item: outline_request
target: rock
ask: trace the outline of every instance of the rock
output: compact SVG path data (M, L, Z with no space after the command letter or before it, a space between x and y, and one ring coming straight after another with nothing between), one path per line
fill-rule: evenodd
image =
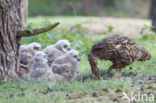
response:
M119 88L114 92L119 93L117 92L121 92L124 91L120 88Z
M128 68L131 70L134 68L130 67Z
M108 88L106 88L104 89L102 90L106 92L109 93L109 89Z
M96 92L93 92L92 96L94 97L98 97L102 95L101 94Z
M116 98L114 98L113 101L114 102L118 101L118 99Z
M66 96L69 97L69 94L67 92Z

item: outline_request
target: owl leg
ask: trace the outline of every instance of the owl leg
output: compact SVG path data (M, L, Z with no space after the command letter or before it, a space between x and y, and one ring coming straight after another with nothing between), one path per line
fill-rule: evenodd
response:
M118 66L117 65L116 72L113 77L114 78L119 78L121 74L122 70L122 68Z
M94 78L94 74L99 80L101 78L100 71L98 68L90 68L92 69L92 73L91 78L92 80Z
M95 78L94 77L93 67L92 69L91 67L92 72L91 79Z
M95 76L99 79L101 78L100 71L98 68L95 68L94 71Z
M110 71L115 68L114 64L112 65L108 68L106 72L108 73L112 72Z

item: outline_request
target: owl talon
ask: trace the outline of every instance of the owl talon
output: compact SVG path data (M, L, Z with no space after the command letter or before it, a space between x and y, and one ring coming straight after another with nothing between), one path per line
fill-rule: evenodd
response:
M119 78L121 74L122 70L122 68L118 68L117 67L116 72L112 78L114 79L115 78Z

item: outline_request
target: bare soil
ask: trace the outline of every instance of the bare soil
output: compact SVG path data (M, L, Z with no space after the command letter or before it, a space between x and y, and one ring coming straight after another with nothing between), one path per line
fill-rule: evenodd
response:
M151 25L151 22L148 20L134 19L118 18L92 18L94 19L90 19L90 21L82 22L82 27L83 27L88 30L89 33L91 34L95 34L95 35L99 34L103 34L103 33L108 31L108 27L106 26L112 26L114 27L113 32L113 33L122 35L135 36L139 36L140 34L141 29L144 27L144 24L149 25Z

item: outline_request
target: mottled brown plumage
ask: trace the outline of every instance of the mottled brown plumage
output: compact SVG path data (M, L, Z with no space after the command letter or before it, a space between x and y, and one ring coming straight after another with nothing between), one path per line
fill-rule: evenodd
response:
M93 69L97 69L93 71L98 71L97 64L93 62L97 62L95 60L95 58L97 58L101 60L110 60L113 64L108 68L107 72L109 72L113 69L116 68L116 72L114 76L115 77L119 77L122 70L122 68L126 67L126 66L131 64L134 61L142 61L149 60L151 57L150 53L148 53L148 51L139 45L137 44L132 40L127 37L117 35L113 35L105 38L94 45L93 46L92 48L89 56L88 59L90 63L91 64L95 64L93 65L95 66L91 65L92 70ZM97 73L93 73L97 76ZM89 58L93 58L94 59L89 59Z

